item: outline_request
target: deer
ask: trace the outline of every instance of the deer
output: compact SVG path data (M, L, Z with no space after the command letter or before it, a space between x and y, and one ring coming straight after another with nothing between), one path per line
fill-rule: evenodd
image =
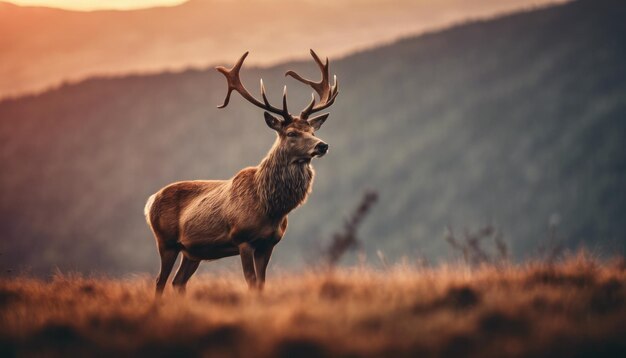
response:
M262 78L260 82L261 101L249 93L240 80L240 70L249 52L244 53L232 68L228 69L222 66L215 67L227 79L227 93L223 103L217 108L225 108L229 103L232 91L236 91L247 101L263 110L266 124L276 132L276 140L267 154L257 166L244 168L227 180L203 180L181 181L170 184L149 197L143 213L154 236L161 263L156 282L156 296L161 297L178 255L182 252L182 259L172 282L174 289L183 295L188 281L196 271L201 261L240 255L245 280L249 289L263 291L267 267L274 248L283 238L288 226L288 214L305 202L312 189L315 173L311 163L312 159L324 156L330 146L314 134L328 118L329 113L311 116L332 106L339 92L336 74L332 86L329 80L329 63L327 57L324 63L314 51L309 50L322 75L321 80L315 81L307 79L290 70L284 74L313 88L311 101L297 116L289 112L287 104L287 87L283 89L282 108L274 107L268 100Z

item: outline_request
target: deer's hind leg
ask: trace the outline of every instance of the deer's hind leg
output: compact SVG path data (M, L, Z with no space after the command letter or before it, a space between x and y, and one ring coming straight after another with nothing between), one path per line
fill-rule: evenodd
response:
M193 260L189 258L183 254L183 258L172 283L179 293L184 294L186 289L186 285L191 276L195 273L200 263L200 260Z
M168 278L171 272L175 262L179 253L179 249L165 248L159 247L159 252L161 261L161 265L159 274L156 281L156 291L155 293L157 297L161 296L163 292Z

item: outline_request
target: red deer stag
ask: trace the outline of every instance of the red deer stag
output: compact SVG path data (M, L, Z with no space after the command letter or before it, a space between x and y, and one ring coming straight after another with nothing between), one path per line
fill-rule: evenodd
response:
M161 260L161 267L156 283L156 294L160 297L179 252L183 253L182 261L173 281L173 286L183 293L187 282L197 269L201 260L212 260L240 254L245 278L250 289L263 289L266 270L274 246L282 239L287 227L287 214L304 202L310 192L314 176L311 160L327 153L328 145L314 135L328 117L328 113L312 117L311 115L331 106L339 93L336 77L330 86L328 58L324 64L312 49L311 54L321 71L322 78L318 83L304 78L291 70L285 74L312 87L319 97L319 104L313 93L311 102L298 116L290 114L287 107L286 86L283 93L282 108L273 107L268 100L261 79L261 90L262 102L250 94L241 82L239 72L248 53L247 51L232 68L216 67L227 79L228 91L223 104L217 108L227 107L233 89L248 101L264 110L265 123L277 133L277 138L269 152L258 166L243 169L229 180L203 180L178 182L168 185L149 198L145 208L145 215L155 237ZM270 112L282 117L274 117Z

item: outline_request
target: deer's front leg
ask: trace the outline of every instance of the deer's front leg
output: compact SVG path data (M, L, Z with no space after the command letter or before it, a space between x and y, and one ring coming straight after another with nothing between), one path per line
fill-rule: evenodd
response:
M269 262L273 250L274 244L267 244L260 246L256 247L254 254L254 264L256 272L257 287L261 291L264 287L267 266Z
M239 246L239 253L241 258L244 275L249 288L252 289L256 287L257 280L256 277L254 261L254 248L248 243L241 243Z

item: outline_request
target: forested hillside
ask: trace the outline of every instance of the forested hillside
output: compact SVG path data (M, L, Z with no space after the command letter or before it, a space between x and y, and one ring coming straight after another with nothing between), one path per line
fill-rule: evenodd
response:
M530 255L547 242L549 221L558 231L554 238L571 248L583 244L599 251L624 253L626 242L626 26L626 8L620 0L583 1L461 26L414 38L331 61L331 71L338 75L342 89L328 121L317 134L330 144L330 154L314 163L317 173L313 193L306 205L292 213L288 233L276 250L272 265L297 267L313 259L319 244L330 237L367 188L377 190L381 198L359 232L370 257L379 249L391 259L421 255L433 260L451 255L442 234L448 225L458 233L495 223L518 258ZM222 76L211 68L155 75L92 79L41 94L0 102L0 224L2 268L46 273L55 267L116 273L158 269L155 245L142 215L146 197L172 181L203 178L227 178L243 167L257 164L271 146L275 134L265 125L262 113L235 95L226 109L218 110L227 86ZM283 76L286 68L317 77L313 62L296 62L269 68L244 68L241 75L250 90L258 88L258 77L263 77L272 101L278 102L283 84L288 84L291 109L306 105L309 96L301 84Z

